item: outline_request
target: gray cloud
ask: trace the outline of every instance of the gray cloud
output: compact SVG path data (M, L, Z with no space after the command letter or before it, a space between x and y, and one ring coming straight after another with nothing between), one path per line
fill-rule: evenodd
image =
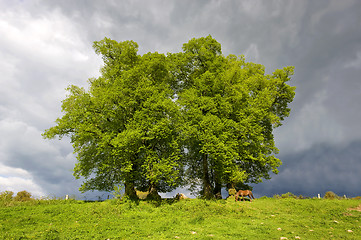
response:
M15 191L26 187L40 194L54 194L63 195L73 191L80 185L80 181L74 179L71 172L76 161L68 141L46 141L39 136L43 130L53 125L55 119L61 115L60 104L66 93L64 89L71 84L86 86L88 78L98 76L101 60L91 48L93 42L107 37L120 41L131 39L139 43L141 54L149 51L168 52L180 51L182 45L191 38L205 36L210 34L222 44L224 54L245 55L247 60L264 64L267 72L290 65L295 66L295 74L290 84L297 86L296 97L291 106L291 115L280 128L275 131L276 142L284 165L280 169L280 174L265 183L255 186L259 194L276 192L285 190L307 195L303 182L320 187L311 189L310 194L327 188L344 186L348 194L357 192L354 179L359 180L358 172L361 154L358 150L361 137L361 112L358 104L361 100L361 82L359 78L361 70L361 3L355 0L335 1L322 0L318 1L201 1L54 1L0 1L1 12L0 17L0 104L0 191L7 187Z
M360 196L361 192L359 186L361 179L360 170L361 172L361 140L357 140L344 145L318 144L313 146L309 149L305 151L279 156L285 163L280 169L279 174L274 176L272 179L261 184L256 189L262 193L271 196L275 194L281 194L289 192L299 195L314 197L318 194L322 195L328 191L332 191L341 196L345 195L351 197Z

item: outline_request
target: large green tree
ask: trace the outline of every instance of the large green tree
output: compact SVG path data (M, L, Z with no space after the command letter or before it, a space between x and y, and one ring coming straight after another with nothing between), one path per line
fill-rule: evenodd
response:
M204 38L194 39L183 45L183 53L173 55L174 62L178 62L176 74L179 83L178 94L178 102L181 107L184 124L182 133L186 144L188 159L188 165L187 170L191 185L198 186L201 180L202 195L207 198L211 198L216 194L220 195L222 186L234 187L239 184L262 182L262 178L269 178L269 171L277 172L277 168L282 162L273 155L278 152L274 142L273 129L281 125L281 121L288 116L290 111L288 104L293 100L295 88L286 84L293 72L293 67L287 67L281 70L277 70L271 75L266 74L263 66L259 64L247 63L242 56L238 58L232 55L226 57L222 55L221 46L216 40L209 36Z
M118 42L106 38L101 41L93 43L95 51L102 56L104 63L99 79L89 79L89 90L73 86L68 87L69 94L62 104L63 116L56 121L57 125L46 130L43 136L49 138L69 136L73 145L78 161L74 170L74 174L77 178L86 177L80 190L113 190L114 185L125 184L125 194L132 198L136 198L135 188L137 184L141 187L148 186L150 191L156 195L158 190L164 191L172 189L179 183L180 171L180 148L178 139L177 122L179 111L178 107L172 99L174 94L170 86L171 77L166 56L158 53L149 53L142 56L137 54L138 45L132 41Z
M125 184L125 194L132 198L136 198L135 187L149 190L152 196L157 196L158 191L169 191L180 185L189 185L193 188L201 186L201 194L208 199L220 194L222 186L233 187L250 183L257 183L268 177L271 171L276 172L281 161L274 156L278 151L274 142L273 129L279 126L290 111L288 104L293 101L295 88L287 84L293 73L293 67L287 67L266 75L263 65L246 62L243 56L237 57L232 55L222 56L221 45L209 35L208 37L193 39L183 45L183 51L179 53L160 54L154 53L138 55L138 45L132 41L117 42L106 38L93 44L95 51L102 56L104 63L100 77L89 80L89 90L73 86L68 87L69 93L62 105L64 115L56 120L56 126L49 128L43 135L47 138L69 136L78 160L73 174L78 178L85 177L81 190L112 190L115 185Z

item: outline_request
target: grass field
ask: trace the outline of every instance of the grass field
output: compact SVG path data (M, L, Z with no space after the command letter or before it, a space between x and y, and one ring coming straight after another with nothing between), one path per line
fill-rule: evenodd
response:
M237 202L230 200L207 201L199 199L193 199L177 201L164 200L160 203L143 201L136 202L113 200L109 200L102 202L88 202L73 200L34 200L26 202L13 202L9 204L0 204L0 239L338 239L361 239L361 219L360 200L295 199L291 198L280 199L270 198L261 198L253 201Z

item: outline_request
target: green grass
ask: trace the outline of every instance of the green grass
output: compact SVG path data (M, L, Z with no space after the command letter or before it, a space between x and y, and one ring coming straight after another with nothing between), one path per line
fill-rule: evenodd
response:
M348 209L357 207L361 204L361 200L342 200L308 199L303 200L290 198L283 199L264 198L249 202L235 202L231 200L208 201L197 199L175 201L165 200L161 203L141 201L135 202L110 200L103 202L88 202L71 200L67 201L61 200L36 200L28 202L14 202L10 204L0 204L0 239L280 239L284 236L288 239L328 239L360 239L361 233L361 212Z

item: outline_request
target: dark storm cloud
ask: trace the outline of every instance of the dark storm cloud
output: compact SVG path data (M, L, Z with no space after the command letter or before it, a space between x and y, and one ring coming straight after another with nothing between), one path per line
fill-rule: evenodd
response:
M359 185L361 181L361 140L351 142L345 145L340 145L322 144L316 145L306 151L280 156L284 163L280 170L279 174L274 176L271 180L259 185L255 189L263 194L270 196L291 192L297 195L301 195L311 197L315 197L320 193L322 197L326 191L332 191L341 196L345 195L351 197L360 196L361 192Z
M71 174L74 167L75 160L70 147L64 141L58 142L55 144L51 142L46 142L41 138L40 133L36 128L30 127L25 123L14 121L1 121L0 130L3 136L0 141L1 152L7 154L1 158L1 163L15 169L24 169L31 174L34 182L35 182L43 188L48 190L51 189L51 193L55 195L62 195L65 189L72 189L72 191L77 190L74 187L66 183L72 182L73 178Z
M139 44L139 53L159 51L164 53L180 51L183 43L194 37L211 35L221 43L224 54L246 55L246 60L264 64L268 73L285 66L295 66L295 73L290 84L297 87L295 100L291 105L291 115L280 128L275 131L275 139L280 151L280 157L284 164L277 175L270 181L255 186L255 192L273 194L289 191L306 195L332 190L339 194L357 194L355 180L360 180L357 172L360 167L361 113L359 104L361 95L361 2L356 0L332 1L327 0L313 1L284 1L280 0L266 1L195 1L191 0L181 1L158 0L154 1L59 1L0 1L0 73L0 135L4 137L0 141L0 186L2 181L17 190L20 185L26 183L39 193L64 195L78 187L80 182L73 179L72 170L76 161L69 143L65 141L45 141L40 137L43 130L53 125L56 118L60 116L60 104L66 93L64 88L71 84L86 86L88 78L98 76L101 62L92 49L93 42L108 37L118 41L133 40ZM12 175L19 184L9 182ZM343 186L346 192L338 191Z

